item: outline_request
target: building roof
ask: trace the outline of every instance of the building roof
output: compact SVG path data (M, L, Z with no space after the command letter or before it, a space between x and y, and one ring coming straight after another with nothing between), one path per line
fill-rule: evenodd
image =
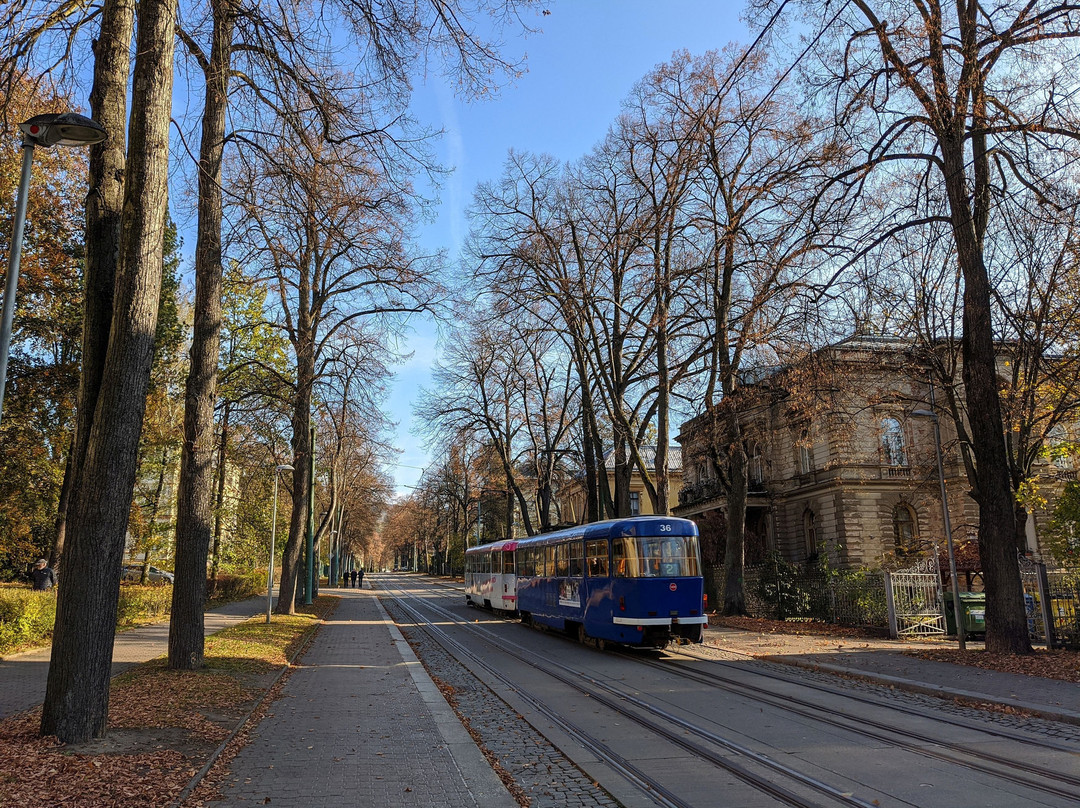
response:
M681 448L678 444L669 446L668 453L668 472L682 472L682 461ZM656 450L655 445L644 445L639 448L646 467L650 471L655 468ZM605 452L604 459L605 470L613 470L615 466L614 455L614 449Z

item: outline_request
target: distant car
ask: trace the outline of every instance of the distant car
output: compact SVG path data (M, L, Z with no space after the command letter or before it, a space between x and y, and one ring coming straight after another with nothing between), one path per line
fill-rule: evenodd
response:
M150 565L147 576L149 584L171 584L174 580L174 574ZM121 580L138 583L142 580L142 565L123 565L121 573Z

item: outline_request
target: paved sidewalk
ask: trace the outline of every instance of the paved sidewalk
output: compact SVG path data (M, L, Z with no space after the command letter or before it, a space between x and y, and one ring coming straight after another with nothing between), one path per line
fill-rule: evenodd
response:
M918 649L920 643L889 640L758 633L746 630L713 626L706 630L706 642L709 646L779 662L841 674L862 676L899 689L951 698L959 698L1014 707L1049 719L1080 725L1080 686L1066 681L994 671L977 667L923 659L904 653L904 649Z
M250 742L237 754L220 789L226 799L214 805L357 806L394 806L516 808L517 804L503 786L378 601L376 594L368 590L326 588L343 598L287 682L282 696L251 734Z
M0 718L31 708L41 703L44 697L51 654L51 646L8 656L0 661ZM136 664L164 655L168 648L169 623L167 620L117 633L114 645L112 671L113 676ZM228 604L207 612L204 621L205 633L209 635L265 611L266 597L262 596Z

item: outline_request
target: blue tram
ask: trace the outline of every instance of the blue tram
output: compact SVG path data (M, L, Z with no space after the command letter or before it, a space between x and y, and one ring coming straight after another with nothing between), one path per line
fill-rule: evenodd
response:
M516 601L521 620L566 631L582 641L592 637L601 646L607 642L643 647L662 647L675 637L701 643L706 622L697 526L690 520L661 516L645 516L604 521L519 540L515 544Z

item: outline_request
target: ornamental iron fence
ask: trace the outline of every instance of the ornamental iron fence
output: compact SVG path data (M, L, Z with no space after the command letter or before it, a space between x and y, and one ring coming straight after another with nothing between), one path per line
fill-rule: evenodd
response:
M744 567L744 590L747 611L751 616L783 620L819 620L840 625L885 628L888 624L884 577L882 571L840 570L789 563L775 555L766 562ZM722 564L705 568L705 582L710 604L719 611L724 607L725 569Z

